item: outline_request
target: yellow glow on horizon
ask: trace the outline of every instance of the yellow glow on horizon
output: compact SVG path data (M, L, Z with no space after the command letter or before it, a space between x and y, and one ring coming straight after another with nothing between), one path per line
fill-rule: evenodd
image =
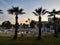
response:
M22 23L29 24L29 22L24 21L26 20L20 20L22 21L18 21L20 25L21 23L24 24Z

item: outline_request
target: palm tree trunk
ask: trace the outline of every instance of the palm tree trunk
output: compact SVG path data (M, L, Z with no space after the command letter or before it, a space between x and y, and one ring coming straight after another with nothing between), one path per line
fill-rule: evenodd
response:
M29 24L29 28L30 26L30 18L28 18Z
M17 35L18 25L17 26L18 22L18 16L16 14L15 20L16 18L15 29L15 33L13 39L17 39Z
M39 31L38 38L40 41L41 37L41 16L39 16Z
M56 26L56 19L54 14L54 37L57 37L57 33Z

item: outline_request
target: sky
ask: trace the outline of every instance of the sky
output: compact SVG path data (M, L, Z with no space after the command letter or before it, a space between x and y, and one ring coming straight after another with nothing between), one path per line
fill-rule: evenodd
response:
M12 24L16 24L14 23L15 21L15 15L8 14L7 10L11 8L13 7L11 6L18 6L19 8L23 8L25 10L23 11L27 13L23 15L21 15L17 16L19 17L18 22L21 23L25 23L26 19L27 21L29 17L31 19L29 20L34 20L38 21L38 16L35 16L32 12L36 9L40 7L42 7L42 8L47 10L48 11L52 11L53 9L60 10L60 0L0 0L0 9L2 9L4 13L5 14L0 14L0 24L5 21L9 20ZM42 16L42 21L48 21L48 17L46 16L49 14L46 14ZM59 15L58 17L60 17Z

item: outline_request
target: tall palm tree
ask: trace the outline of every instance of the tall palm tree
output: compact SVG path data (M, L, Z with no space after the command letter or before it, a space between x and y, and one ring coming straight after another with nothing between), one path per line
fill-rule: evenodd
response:
M41 39L41 15L44 15L46 13L46 9L42 9L42 7L34 10L36 11L32 13L35 14L37 16L39 16L39 28L38 26L39 30L38 39Z
M56 15L55 17L56 13L58 16L60 14L60 10L58 11L57 12L54 8L51 12L48 11L49 14L51 14L47 16L53 16L54 26L54 31L55 29L54 33L54 37L57 37L57 33L56 26Z
M21 8L20 10L19 7L13 7L10 9L8 9L9 14L13 14L11 15L15 14L16 15L15 18L16 22L15 23L15 34L13 38L14 39L18 38L17 37L17 33L18 27L18 15L20 14L24 14L26 13L22 11L25 10Z

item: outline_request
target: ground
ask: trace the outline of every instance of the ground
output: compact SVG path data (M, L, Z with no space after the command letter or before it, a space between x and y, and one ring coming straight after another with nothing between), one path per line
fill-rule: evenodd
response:
M42 39L41 40L37 40L37 37L20 37L15 40L12 39L12 37L0 37L0 45L60 45L60 33L56 39L52 33L52 35L48 35L42 36Z

